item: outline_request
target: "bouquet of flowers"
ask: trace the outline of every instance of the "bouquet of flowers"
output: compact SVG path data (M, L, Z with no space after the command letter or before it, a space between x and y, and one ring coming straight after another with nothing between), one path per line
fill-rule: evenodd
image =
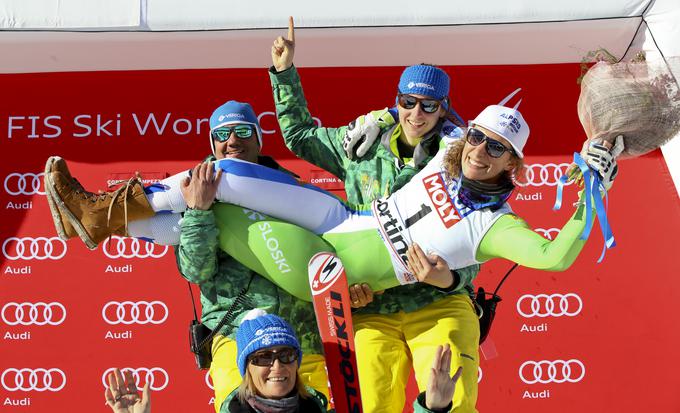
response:
M603 49L592 53L589 57L594 57L597 63L590 67L580 80L581 84L581 91L578 103L578 115L589 141L609 142L613 144L617 136L623 136L624 148L620 156L629 157L640 156L661 146L680 132L680 92L677 80L674 76L670 66L673 62L658 61L652 62L646 61L644 54L640 53L631 62L621 62Z
M581 90L577 106L578 115L587 137L580 155L584 156L592 144L604 145L615 158L622 157L626 158L637 157L656 149L680 133L680 88L673 72L680 73L680 61L666 61L648 62L643 52L638 53L633 60L625 63L603 49L588 53L582 64L582 75L579 79ZM582 173L576 165L572 165L567 174L569 182L573 180L581 184ZM586 63L595 60L595 64L590 66Z

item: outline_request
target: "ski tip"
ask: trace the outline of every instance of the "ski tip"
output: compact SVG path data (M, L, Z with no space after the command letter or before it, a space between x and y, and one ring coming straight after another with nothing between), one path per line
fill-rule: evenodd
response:
M328 252L321 252L314 255L310 260L308 266L308 271L310 286L313 295L318 295L324 292L329 288L333 286L338 279L344 274L344 268L340 260L335 254Z

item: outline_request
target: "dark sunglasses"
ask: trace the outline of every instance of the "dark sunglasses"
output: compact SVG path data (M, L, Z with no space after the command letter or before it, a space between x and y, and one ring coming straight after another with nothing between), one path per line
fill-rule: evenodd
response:
M255 132L255 128L251 125L247 125L239 124L241 125L230 126L226 126L220 127L212 131L211 135L213 139L220 142L224 142L228 140L232 132L233 131L238 138L245 139L252 137Z
M256 366L265 367L272 367L276 359L284 364L290 364L298 360L298 354L296 350L292 348L285 348L276 351L268 350L257 352L249 356L249 362Z
M488 155L494 158L500 158L506 151L515 154L515 152L512 148L508 148L500 142L487 136L485 133L478 129L474 128L469 128L466 134L466 141L473 146L477 146L486 141L486 151Z
M399 105L405 109L413 109L419 102L423 111L427 113L435 113L440 107L442 102L438 100L430 98L420 98L407 94L398 94L398 101Z

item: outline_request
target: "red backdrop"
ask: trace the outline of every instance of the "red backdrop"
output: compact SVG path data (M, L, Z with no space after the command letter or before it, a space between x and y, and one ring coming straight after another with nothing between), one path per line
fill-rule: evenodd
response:
M153 380L155 411L211 411L211 391L204 372L196 370L188 347L186 327L192 315L186 284L176 271L172 250L114 239L108 250L88 251L81 243L56 240L43 190L41 173L47 156L57 154L69 160L74 173L87 188L105 188L108 181L139 171L148 179L160 178L191 166L209 153L207 118L214 107L230 99L252 102L265 130L264 154L273 155L306 179L323 183L328 175L295 158L284 148L276 122L266 70L198 70L0 75L0 141L2 145L0 208L1 225L0 324L0 406L7 411L64 412L89 408L104 412L102 374L112 366L148 369ZM610 197L610 217L618 245L597 265L603 238L595 233L575 265L564 273L548 273L519 267L501 290L503 298L481 365L478 410L494 412L679 411L680 403L674 367L680 364L676 303L680 298L680 268L673 234L680 231L680 201L659 151L641 158L622 162L621 172ZM495 103L517 87L523 87L521 108L533 132L525 152L532 172L528 185L517 192L510 204L534 227L553 237L571 213L575 190L569 187L563 212L551 212L558 166L569 161L584 139L576 114L578 65L539 65L527 66L446 67L452 78L453 104L469 120L486 105ZM304 69L300 69L311 111L323 125L341 125L370 110L393 104L400 67ZM511 263L498 261L483 265L477 283L492 290Z

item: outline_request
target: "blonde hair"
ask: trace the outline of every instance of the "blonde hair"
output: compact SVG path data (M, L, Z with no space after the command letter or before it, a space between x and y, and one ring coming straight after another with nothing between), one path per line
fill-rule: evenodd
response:
M238 398L242 404L246 403L248 398L255 395L258 395L258 393L251 375L249 370L246 368L245 375L238 389ZM310 397L310 394L305 386L302 381L298 371L296 369L296 378L295 389L299 397L305 399Z
M466 142L466 138L461 138L450 145L443 159L443 164L447 180L450 180L459 178L462 171L462 153ZM516 184L521 184L525 182L524 164L523 160L513 153L511 155L514 166L510 171L504 171L503 176L506 179Z

